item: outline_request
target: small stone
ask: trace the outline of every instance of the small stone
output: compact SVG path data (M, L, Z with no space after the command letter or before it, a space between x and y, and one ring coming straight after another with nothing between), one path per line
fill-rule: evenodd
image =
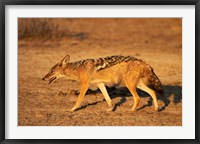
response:
M71 95L79 95L80 92L77 90L72 90L68 93Z
M57 94L60 96L66 96L68 94L61 91Z

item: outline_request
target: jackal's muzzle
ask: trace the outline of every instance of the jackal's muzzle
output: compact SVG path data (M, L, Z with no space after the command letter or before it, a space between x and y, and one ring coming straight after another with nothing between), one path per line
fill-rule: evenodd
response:
M49 82L47 83L49 84L54 81L57 77L55 76L49 76L49 74L48 74L42 79Z

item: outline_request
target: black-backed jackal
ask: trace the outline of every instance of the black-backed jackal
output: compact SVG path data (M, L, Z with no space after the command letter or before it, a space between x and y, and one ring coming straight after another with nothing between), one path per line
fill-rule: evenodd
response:
M160 81L156 75L151 67L142 60L129 56L110 56L102 58L94 59L88 59L75 62L69 62L71 56L66 55L61 61L52 67L47 75L42 80L48 80L50 83L58 78L64 77L80 82L81 87L79 96L75 105L70 111L75 111L80 105L83 99L86 92L91 84L97 84L98 88L99 88L108 104L109 108L108 110L111 111L113 108L112 103L105 86L106 85L112 86L113 85L118 85L118 84L126 86L134 97L134 104L132 108L133 112L136 109L139 103L140 99L136 91L136 87L148 93L152 97L154 104L156 110L158 110L158 105L157 101L156 92L148 87L148 84L152 86L156 90L161 93L163 93L162 85Z

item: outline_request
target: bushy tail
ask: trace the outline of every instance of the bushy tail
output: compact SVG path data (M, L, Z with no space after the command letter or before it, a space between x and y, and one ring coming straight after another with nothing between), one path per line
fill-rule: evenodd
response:
M161 94L163 94L164 93L162 85L159 79L156 75L152 69L152 74L150 76L149 81L150 83L156 91L157 91Z

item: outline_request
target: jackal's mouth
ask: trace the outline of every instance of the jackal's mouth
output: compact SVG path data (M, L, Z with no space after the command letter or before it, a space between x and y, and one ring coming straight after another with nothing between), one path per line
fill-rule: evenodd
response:
M53 77L49 80L49 84L54 81L57 77Z

